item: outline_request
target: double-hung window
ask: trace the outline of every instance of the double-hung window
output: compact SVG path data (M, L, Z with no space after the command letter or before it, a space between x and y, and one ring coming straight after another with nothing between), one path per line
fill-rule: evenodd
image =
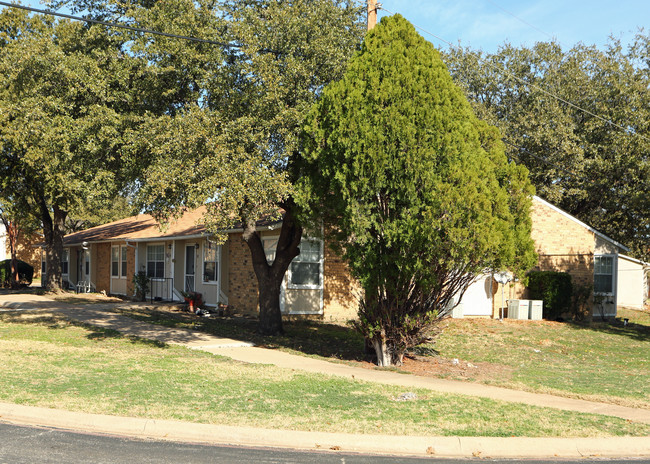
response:
M165 266L165 258L164 245L163 244L159 245L147 245L147 277L154 279L159 279L164 278Z
M126 260L127 254L127 250L126 246L118 246L116 245L111 247L111 276L115 278L119 277L126 278L127 265Z
M614 257L610 256L594 256L594 294L613 294L614 276Z
M290 280L289 282L292 287L303 288L318 288L322 285L321 278L321 267L322 261L321 240L302 239L300 245L300 254L292 262L290 268Z
M127 248L126 246L122 246L120 247L121 267L121 277L126 279L127 275Z
M112 246L111 249L111 277L119 277L119 260L120 256L119 251L119 246Z
M208 283L217 283L219 272L219 246L207 240L203 248L204 253L203 266L203 282Z
M69 249L64 249L61 258L61 269L62 275L68 275L69 273Z

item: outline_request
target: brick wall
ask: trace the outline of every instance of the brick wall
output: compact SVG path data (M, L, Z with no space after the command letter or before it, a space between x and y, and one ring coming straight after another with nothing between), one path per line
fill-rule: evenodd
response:
M536 250L539 256L537 265L533 270L567 272L571 275L574 285L587 286L593 286L593 257L595 249L596 239L595 234L583 226L541 201L534 198L531 211L532 227L531 235L534 241ZM528 295L523 285L517 283L505 289L506 298L527 299ZM500 302L500 288L497 295Z
M96 273L94 278L97 291L99 292L104 291L110 294L110 283L111 261L111 243L100 243L94 245L96 249L95 257L96 261L93 266Z
M33 245L42 243L44 239L39 233L33 233L35 234L27 235L21 234L17 244L17 259L25 262L34 267L34 273L33 277L36 278L40 277L41 273L41 248ZM7 238L6 243L6 256L8 260L11 256L9 242Z
M233 306L236 311L242 313L257 314L258 310L258 303L257 280L253 270L251 254L249 248L242 239L242 233L229 235L228 257L229 261L228 283L229 291L228 297L229 305Z
M324 249L324 318L329 319L348 320L356 317L358 304L358 298L361 294L361 288L358 282L351 276L347 263L336 253L330 248L326 241Z
M127 280L127 296L131 297L134 293L133 277L135 273L135 248L132 246L127 246L127 272L126 276Z

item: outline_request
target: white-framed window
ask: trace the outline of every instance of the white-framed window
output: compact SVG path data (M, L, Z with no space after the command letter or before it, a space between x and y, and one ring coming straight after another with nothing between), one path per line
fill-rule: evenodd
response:
M318 240L302 238L300 245L300 254L292 262L289 269L289 287L294 288L317 289L322 287L322 241Z
M115 278L119 277L119 260L120 256L119 251L119 246L112 246L111 249L111 277L115 277Z
M594 256L594 294L604 294L613 295L614 291L614 271L615 269L613 256Z
M120 277L125 279L127 276L127 246L123 245L121 246L120 247L120 256L121 260L120 267L121 267L120 272L121 272Z
M159 245L147 245L147 276L153 279L164 278L165 272L165 256L164 243Z
M64 249L61 258L61 271L62 275L66 275L66 277L69 273L69 249Z
M219 274L219 263L220 247L214 243L206 241L203 247L203 282L215 284L218 282Z
M271 265L275 259L275 255L279 236L275 235L277 236L272 236L262 237L263 245L268 265Z
M126 278L126 274L127 268L126 264L127 250L126 246L115 245L111 247L111 276L114 278Z

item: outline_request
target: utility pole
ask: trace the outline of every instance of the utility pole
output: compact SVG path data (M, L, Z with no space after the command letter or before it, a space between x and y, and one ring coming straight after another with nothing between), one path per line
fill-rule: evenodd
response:
M367 0L367 30L369 31L375 27L377 19L377 0Z

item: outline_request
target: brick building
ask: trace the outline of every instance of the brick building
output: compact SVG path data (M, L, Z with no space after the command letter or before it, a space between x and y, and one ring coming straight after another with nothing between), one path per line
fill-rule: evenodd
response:
M193 290L201 293L207 304L229 304L242 313L257 314L257 281L252 267L250 251L241 238L241 230L229 231L228 240L221 246L212 241L200 222L204 209L200 208L185 215L162 230L150 215L139 215L65 236L64 243L63 279L73 286L127 296L134 295L132 279L136 272L143 271L151 278L151 296L169 300L182 300L181 291ZM643 277L637 282L638 268L643 273L643 264L622 254L627 248L538 197L534 197L531 211L532 233L539 259L536 269L569 272L576 286L593 287L599 298L600 309L608 316L615 315L619 294L631 306L643 303ZM351 277L345 262L320 240L303 237L300 254L290 266L282 286L281 307L285 315L311 315L345 319L354 318L361 289L356 281ZM483 275L468 289L454 310L454 316L498 317L502 308L501 289L490 275ZM269 261L273 259L281 222L260 223L258 227ZM511 299L526 299L526 288L516 283L504 287L504 305Z

